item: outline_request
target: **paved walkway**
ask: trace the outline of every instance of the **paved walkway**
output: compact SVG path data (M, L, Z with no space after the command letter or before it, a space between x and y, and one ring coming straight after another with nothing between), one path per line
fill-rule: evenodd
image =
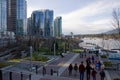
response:
M65 57L61 58L62 57L58 58L50 63L46 65L45 65L47 72L45 76L42 75L42 68L37 69L39 70L37 76L34 71L32 74L32 79L30 80L79 80L79 72L77 72L77 76L74 76L74 72L75 74L74 70L72 76L69 76L68 73L68 69L67 69L70 63L72 63L74 65L76 62L78 65L82 62L80 61L84 61L84 65L87 65L85 63L85 59L87 58L80 58L78 53L73 53L65 55ZM13 80L20 80L21 76L20 74L14 73L13 72L14 77L13 75ZM52 76L50 75L50 71L51 69L55 70L59 72L59 76L56 75ZM23 80L29 80L28 77L28 75L24 75L24 76ZM97 80L100 80L99 71L97 71ZM9 80L7 76L6 78L2 79L5 80ZM99 58L97 57L94 59L99 60ZM86 80L86 72L85 74L85 80ZM86 56L90 56L92 55L88 55ZM6 73L7 75L9 74L7 73ZM109 80L111 79L106 79ZM92 78L90 79L92 80Z
M78 65L82 62L80 61L84 61L84 65L87 65L85 63L85 59L87 58L81 58L80 59L79 54L73 54L75 55L71 58L69 58L69 62L68 60L65 64L63 64L61 68L59 68L60 75L57 77L58 76L53 76L47 75L41 78L40 80L79 80L79 72L77 72L77 76L74 76L74 72L75 73L73 70L73 75L71 76L68 75L68 69L67 69L70 63L72 63L74 65L76 62ZM100 80L99 70L98 72L97 70L97 80ZM85 78L84 76L85 80L86 80L86 71L85 73ZM99 60L99 58L97 57L94 59ZM61 63L63 61L62 59ZM90 56L92 55L87 55ZM92 76L91 79L92 80ZM70 54L69 53L69 55L70 55ZM68 56L67 55L67 57L68 57ZM61 71L61 72L60 73L60 71Z

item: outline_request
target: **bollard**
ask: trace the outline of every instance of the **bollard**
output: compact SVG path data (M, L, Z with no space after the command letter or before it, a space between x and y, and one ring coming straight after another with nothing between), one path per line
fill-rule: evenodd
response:
M53 75L53 69L51 69L51 75Z
M21 71L21 80L23 80L23 75Z
M31 80L31 74L29 74L29 80Z
M0 70L0 80L2 80L2 70Z
M36 68L36 74L39 72L37 70L38 68L37 64L35 68Z
M57 71L57 76L59 76L59 71Z
M46 74L46 69L43 65L43 72L42 70L43 76Z
M9 75L9 79L12 80L12 72L10 72Z

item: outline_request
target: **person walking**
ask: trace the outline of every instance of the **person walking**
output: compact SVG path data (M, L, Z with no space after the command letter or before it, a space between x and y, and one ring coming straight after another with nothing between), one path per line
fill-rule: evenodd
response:
M80 79L80 80L84 80L84 78L85 66L84 67L83 62L81 62L81 65L80 63L79 67Z
M75 77L77 75L78 67L77 63L75 63L74 67Z
M98 68L100 71L101 67L101 62L99 60L98 65L99 65Z
M97 73L95 69L93 69L92 72L92 76L93 80L96 80L96 75Z
M73 67L71 63L68 68L69 74L70 77L72 74Z
M103 68L100 72L100 74L101 80L104 80L105 76L105 73Z
M94 56L92 56L91 58L92 60L93 65L94 63Z
M86 68L87 80L90 80L90 76L92 68L88 62Z

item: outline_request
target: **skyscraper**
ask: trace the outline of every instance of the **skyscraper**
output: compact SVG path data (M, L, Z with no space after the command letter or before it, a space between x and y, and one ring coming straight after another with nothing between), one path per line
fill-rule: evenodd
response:
M6 31L7 23L7 15L6 12L7 14L6 9L6 0L0 0L0 32L2 32Z
M54 26L53 21L53 17L54 15L53 10L46 9L45 11L44 9L45 19L45 23L44 21L45 29L45 37L53 37L53 24Z
M27 14L26 9L27 11L26 7L27 9L26 4L26 0L7 0L7 30L10 31L14 32L16 35L21 35L25 34L25 33L27 30Z
M62 17L56 17L54 21L54 37L61 37L62 35Z
M51 37L53 37L53 10L45 9L47 10L39 10L33 11L32 15L31 16L31 22L32 28L31 26L32 32L32 34L35 36Z
M32 33L34 36L38 36L43 37L44 35L44 12L39 10L38 11L34 11L31 16L31 21L32 25L31 30L32 28Z
M27 35L30 35L31 37L32 33L32 27L31 18L30 16L27 20Z

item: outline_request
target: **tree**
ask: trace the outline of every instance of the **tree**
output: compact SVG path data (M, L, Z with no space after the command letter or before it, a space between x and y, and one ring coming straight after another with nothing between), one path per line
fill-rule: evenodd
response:
M117 30L119 35L120 35L120 9L119 8L115 9L117 8L113 9L112 15L113 19L112 23L113 27Z

